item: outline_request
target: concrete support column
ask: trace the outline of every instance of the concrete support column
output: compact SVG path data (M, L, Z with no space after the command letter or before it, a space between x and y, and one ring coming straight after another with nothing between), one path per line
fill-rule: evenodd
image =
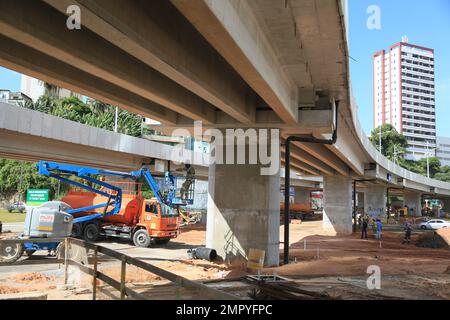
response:
M323 185L323 229L332 233L347 234L352 233L352 177L336 175L334 176L324 176Z
M415 216L421 216L422 205L421 204L421 193L419 192L409 191L405 191L404 194L404 205L409 207L408 208L408 214L411 214Z
M385 212L386 204L387 200L386 193L386 187L382 186L370 186L365 189L364 194L364 213L368 213L372 211L378 211L382 213Z
M303 187L295 187L295 193L294 202L296 203L309 204L311 199L310 196L310 190Z
M265 266L277 266L279 262L280 197L280 178L279 169L275 175L261 175L261 164L213 164L209 166L207 228L206 246L215 249L220 257L226 262L244 261L248 258L249 248L265 250ZM275 148L278 152L279 157L279 148ZM274 149L272 145L271 149L272 153ZM247 144L246 151L249 149Z

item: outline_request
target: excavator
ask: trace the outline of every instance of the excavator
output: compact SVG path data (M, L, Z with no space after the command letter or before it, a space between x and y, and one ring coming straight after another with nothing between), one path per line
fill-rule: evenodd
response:
M82 238L90 243L106 237L129 239L138 247L147 247L153 244L165 244L179 235L180 221L179 216L180 208L189 205L193 204L194 182L190 185L187 194L183 197L179 194L177 179L170 171L165 172L164 178L159 185L145 166L136 171L128 172L121 172L59 163L47 161L41 161L36 165L40 174L56 179L74 186L80 190L72 190L59 201L50 201L37 208L28 208L25 223L24 234L18 238L31 240L23 244L0 244L0 260L7 262L15 262L24 252L29 255L38 250L56 250L59 243L51 242L51 238L65 237L69 236ZM121 184L105 180L106 177L125 179L139 186L138 181L143 180L147 183L153 193L154 197L150 199L144 199L142 193L138 187L125 191ZM49 242L41 243L33 242L33 238L48 238Z

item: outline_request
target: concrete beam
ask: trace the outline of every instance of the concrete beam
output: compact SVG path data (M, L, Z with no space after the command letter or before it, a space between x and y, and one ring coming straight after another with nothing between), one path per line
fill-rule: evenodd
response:
M335 174L335 170L321 161L311 156L311 155L304 151L294 145L291 145L291 157L299 160L313 167L327 175L331 175ZM285 148L282 144L281 149L281 151L284 152ZM283 145L284 141L282 141Z
M198 172L207 175L206 169L209 158L185 149L182 153L176 152L172 146L121 134L53 116L25 108L7 104L0 102L0 154L8 158L35 161L43 159L120 170L134 170L138 168L144 163L150 163L151 159L159 159L182 164L186 158L195 159L192 163Z
M345 175L349 175L349 169L346 164L341 161L337 156L324 146L316 144L300 142L293 142L294 145L310 154L312 156L318 159L327 165L335 170L340 174ZM287 138L287 136L283 136L283 138Z
M234 128L276 128L281 130L285 134L308 134L315 133L317 134L330 133L332 124L331 113L329 110L299 110L299 122L293 125L284 123L273 110L256 110L255 119L253 123L240 123L227 114L221 111L216 111L216 122L212 124L203 123L202 126L205 129L215 128L219 129ZM193 128L194 122L189 118L181 115L177 117L177 123L174 125L168 125L164 124L158 125L153 125L156 130L161 130L172 131L178 128L184 128L189 130Z
M147 158L125 154L121 154L114 151L109 151L94 147L84 146L59 141L52 139L33 136L0 130L0 153L1 157L18 160L33 161L45 160L104 168L114 170L124 171L135 170L141 167L143 162L149 162L151 158ZM64 148L64 152L60 151Z
M82 71L33 49L0 35L0 41L2 44L0 52L0 65L16 71L73 91L119 107L138 114L168 123L176 123L177 119L177 114L171 110L163 107L153 102L141 97L101 79Z
M364 175L364 164L368 162L369 160L365 153L361 152L362 146L358 143L354 142L359 140L358 136L354 135L352 130L347 124L344 118L339 114L338 126L337 139L335 144L331 145L324 146L329 149L354 171L358 175ZM322 135L316 135L316 137L321 138L326 138Z
M82 24L104 38L184 87L225 112L240 122L248 123L254 121L255 103L251 98L251 90L243 80L209 44L169 1L116 0L76 0L43 0L65 14L69 5L76 4L81 8ZM180 30L183 30L180 38Z
M299 174L303 176L311 176L311 174L298 167L295 165L291 165L291 172L294 171ZM284 170L285 168L285 164L283 160L281 162L281 169ZM284 182L282 180L282 186Z
M291 165L295 166L313 175L321 175L321 173L316 169L308 164L301 161L291 156L291 157L290 161ZM285 162L284 160L285 156L285 153L282 149L281 152L281 156L283 166Z
M201 120L207 123L213 123L215 119L214 107L194 94L118 48L109 42L85 28L73 31L66 28L66 16L47 4L40 2L4 1L0 13L0 33L6 36L78 68L86 72L96 76L184 115L196 120Z
M252 11L245 1L170 0L179 10L197 29L207 40L228 62L255 91L279 116L284 121L292 124L297 122L298 94L297 89L283 72L276 55L258 23Z

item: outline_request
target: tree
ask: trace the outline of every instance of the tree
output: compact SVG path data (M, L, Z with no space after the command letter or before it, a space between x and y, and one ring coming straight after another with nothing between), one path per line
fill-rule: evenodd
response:
M58 181L39 174L35 163L5 159L0 159L0 192L2 196L7 198L12 196L17 193L21 194L23 199L25 198L27 189L32 188L39 188L49 189L49 196L51 199L56 196L58 188ZM64 194L68 190L68 186L63 183L60 186L60 194Z
M406 138L402 134L398 133L396 129L390 124L385 124L381 126L381 150L382 154L392 161L396 160L399 162L403 158L407 151L408 144ZM380 130L380 126L371 131L371 135L369 138L373 145L379 150Z
M87 103L74 96L60 99L49 96L42 96L34 103L27 103L23 105L24 107L63 118L104 129L114 131L115 107L96 100L91 100ZM118 120L118 132L137 137L141 137L141 132L142 116L119 109Z
M440 168L440 172L436 173L434 176L434 178L442 181L450 182L450 166L444 166Z
M430 176L430 178L432 178L438 173L441 171L441 165L440 160L436 157L429 157L428 160L428 164ZM427 158L423 158L418 161L419 169L420 167L422 175L427 175Z

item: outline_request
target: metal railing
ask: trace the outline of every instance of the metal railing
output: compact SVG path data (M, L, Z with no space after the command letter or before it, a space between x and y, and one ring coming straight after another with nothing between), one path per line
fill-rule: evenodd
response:
M156 266L100 245L73 238L33 238L31 239L4 239L0 240L0 247L2 244L21 243L27 243L31 242L36 243L63 242L65 247L64 252L64 284L68 285L68 267L71 265L78 267L81 271L92 276L92 299L96 301L97 295L97 279L104 282L120 292L120 299L124 299L128 297L139 300L146 300L150 298L131 289L126 286L126 272L127 264L133 265L168 280L185 289L195 290L207 299L232 300L240 299L236 296L210 287L204 284L190 280L165 270ZM120 281L113 278L98 270L99 252L109 257L119 260L121 263ZM72 244L90 250L94 250L93 259L93 269L69 258L69 249ZM61 263L61 260L56 261Z

